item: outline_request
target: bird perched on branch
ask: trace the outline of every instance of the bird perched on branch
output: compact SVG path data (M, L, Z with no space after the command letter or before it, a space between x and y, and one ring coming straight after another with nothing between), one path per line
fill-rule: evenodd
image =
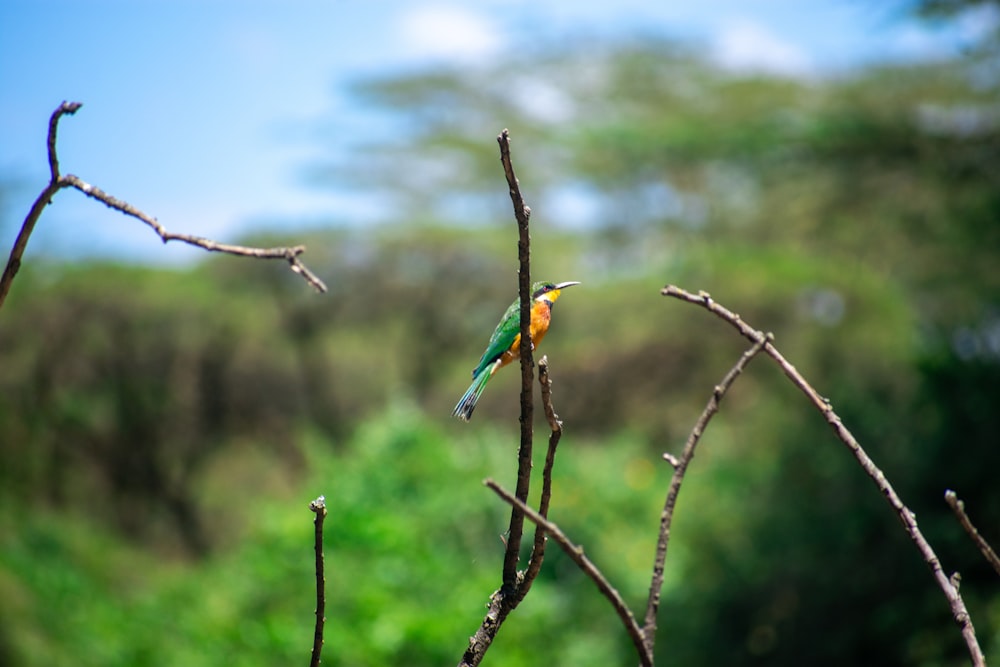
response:
M515 300L507 310L492 335L488 345L477 366L472 372L473 382L453 410L452 415L466 422L470 419L478 401L490 379L496 371L520 357L520 300ZM536 282L532 287L532 301L530 309L530 336L533 349L540 344L550 325L552 305L559 297L563 289L581 283L571 281L562 283Z

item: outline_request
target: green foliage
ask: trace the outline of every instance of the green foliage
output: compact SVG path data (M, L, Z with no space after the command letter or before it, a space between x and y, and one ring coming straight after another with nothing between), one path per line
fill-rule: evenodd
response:
M665 282L708 291L754 325L776 334L778 347L824 394L911 506L949 573L956 569L987 655L1000 650L1000 605L995 580L941 501L945 488L955 488L986 536L1000 542L996 392L999 383L1000 133L994 116L998 77L979 60L878 68L821 82L745 76L722 71L670 43L648 42L537 54L484 71L433 72L358 84L357 95L410 124L390 145L360 147L349 175L359 185L390 191L401 208L394 226L314 234L309 263L332 288L322 299L276 265L221 257L186 272L106 266L24 268L0 317L0 662L15 664L270 664L304 659L312 635L311 498L327 496L328 662L335 664L436 664L457 659L498 581L507 510L479 484L487 475L512 484L518 378L508 370L493 380L471 426L447 418L495 322L516 291L514 228L491 137L505 125L513 131L519 177L533 211L533 277L584 282L560 300L542 352L551 359L556 406L567 427L557 464L552 516L591 555L637 609L644 603L657 521L669 473L659 454L678 449L713 387L748 344L709 313L657 295ZM779 371L758 358L737 383L707 434L679 499L660 621L659 660L667 664L963 664L965 651L924 565L869 480ZM621 664L635 659L610 608L567 559L552 546L540 579L504 628L486 661L501 664ZM553 219L567 190L584 201L589 220Z
M252 483L230 494L220 512L242 527L240 536L204 560L171 559L132 546L106 531L81 505L64 511L4 516L0 562L0 587L4 592L2 641L13 664L146 665L253 665L295 662L306 657L311 638L313 599L312 515L307 508L309 495L325 494L330 513L325 526L327 597L325 664L369 665L394 664L428 665L457 660L469 636L482 619L487 597L498 586L508 508L480 484L487 475L512 483L511 434L492 430L449 433L411 407L398 407L363 425L349 442L337 449L315 432L298 438L308 471L297 486L263 498ZM547 570L531 591L531 600L506 624L490 659L509 665L555 663L574 655L575 665L604 665L629 659L617 621L594 587L552 545ZM566 450L561 454L560 469L554 515L583 519L590 534L612 534L616 538L598 550L597 561L620 559L649 568L658 489L647 456L633 441L621 440L613 450ZM613 491L600 506L574 489L605 488ZM230 452L205 486L225 485ZM638 466L644 471L623 487L622 473ZM646 516L643 525L621 525L620 516ZM641 585L624 587L640 602ZM268 477L262 466L256 476Z

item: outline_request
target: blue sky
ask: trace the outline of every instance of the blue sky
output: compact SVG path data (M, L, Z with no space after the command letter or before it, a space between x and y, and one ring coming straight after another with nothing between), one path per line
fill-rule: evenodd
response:
M948 55L981 28L974 17L940 29L907 19L898 2L872 3L861 0L701 0L693 2L542 0L483 0L476 3L361 0L287 0L280 2L213 0L6 0L0 7L0 179L19 184L11 196L5 193L0 221L0 252L5 258L21 220L47 179L44 143L48 115L64 99L84 102L84 108L61 124L59 151L62 168L156 216L168 229L233 241L244 231L269 221L282 220L292 242L296 227L333 219L363 225L375 207L361 196L318 190L304 182L303 168L332 149L347 152L355 136L371 130L343 87L355 78L438 62L472 62L493 57L529 38L535 44L553 44L578 34L624 38L640 29L695 42L728 68L775 71L794 76L824 75L878 59L928 59ZM67 190L44 215L27 252L60 256L131 256L145 261L172 262L198 256L172 244L164 248L150 229Z

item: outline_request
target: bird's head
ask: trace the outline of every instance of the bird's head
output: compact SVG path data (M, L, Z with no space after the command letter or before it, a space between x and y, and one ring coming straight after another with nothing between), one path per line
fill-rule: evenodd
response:
M574 281L557 283L547 282L536 282L532 288L532 297L533 301L539 301L544 300L553 303L557 300L561 293L561 290L581 283Z

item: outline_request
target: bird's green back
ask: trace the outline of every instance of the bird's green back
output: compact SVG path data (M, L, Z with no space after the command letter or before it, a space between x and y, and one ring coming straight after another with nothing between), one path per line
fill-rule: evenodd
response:
M507 309L492 335L488 345L472 375L476 376L493 363L506 351L511 347L520 331L520 301L516 299Z

